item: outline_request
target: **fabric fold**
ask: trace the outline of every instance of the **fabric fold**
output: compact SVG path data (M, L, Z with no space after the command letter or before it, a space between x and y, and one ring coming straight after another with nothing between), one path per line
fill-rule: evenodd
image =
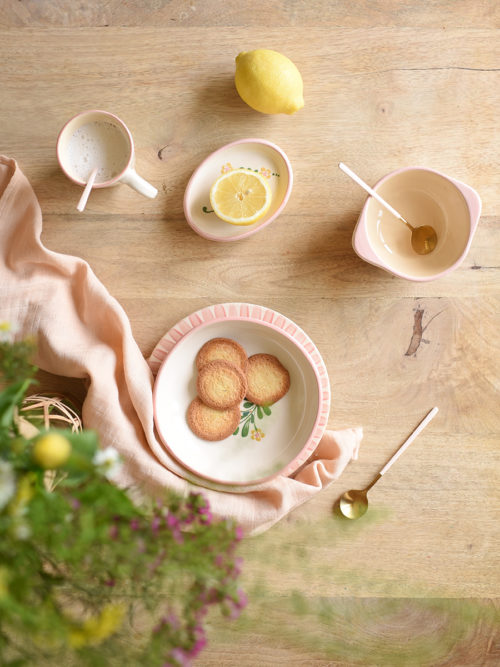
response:
M0 156L0 321L7 321L18 326L18 336L35 336L38 343L37 366L56 375L86 379L88 390L83 404L82 415L85 428L97 430L102 447L114 446L125 461L117 483L142 489L157 496L165 487L184 494L193 488L183 477L181 468L168 454L156 437L153 418L152 373L133 336L128 317L117 300L112 297L85 261L77 257L55 253L41 243L42 213L33 189L13 158ZM248 534L256 534L267 529L338 478L350 460L356 458L362 435L362 428L326 431L313 456L293 478L277 477L248 492L235 493L205 488L201 489L209 500L214 516L234 518Z

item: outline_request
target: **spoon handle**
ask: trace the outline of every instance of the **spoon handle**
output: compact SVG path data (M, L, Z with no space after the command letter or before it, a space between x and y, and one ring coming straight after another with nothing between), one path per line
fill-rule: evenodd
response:
M344 163L340 162L338 166L345 173L380 203L390 212L397 218L401 220L406 223L406 221L401 214L400 214L387 202L372 188L367 184L348 167Z
M98 171L98 167L95 167L91 172L84 190L78 203L77 208L78 212L82 212L85 208L88 199L96 177Z
M379 474L381 476L385 473L421 432L434 417L438 413L438 408L434 407L420 423L408 438L401 446L392 457L386 464L382 469Z

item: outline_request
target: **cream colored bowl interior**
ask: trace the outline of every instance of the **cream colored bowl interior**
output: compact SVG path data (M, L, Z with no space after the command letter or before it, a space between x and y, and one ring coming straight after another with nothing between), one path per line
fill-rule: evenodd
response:
M394 174L376 187L376 191L402 215L412 226L430 225L436 230L438 239L436 249L428 255L417 255L411 247L411 232L405 225L373 198L369 199L364 211L367 235L371 247L385 267L398 273L419 278L423 278L439 274L455 264L465 251L469 239L471 226L469 208L463 195L453 183L439 174L423 169L411 169Z
M159 435L170 454L188 470L204 478L223 484L245 484L256 483L277 474L299 456L314 434L320 410L321 394L317 372L304 350L280 330L263 322L224 319L199 326L183 336L168 355L157 376L154 390L155 422ZM284 397L271 406L271 414L263 422L264 441L257 440L237 434L220 441L210 442L200 439L190 430L186 418L187 407L196 395L196 355L204 343L215 337L229 337L241 344L249 356L258 353L272 354L278 358L290 373L290 389Z

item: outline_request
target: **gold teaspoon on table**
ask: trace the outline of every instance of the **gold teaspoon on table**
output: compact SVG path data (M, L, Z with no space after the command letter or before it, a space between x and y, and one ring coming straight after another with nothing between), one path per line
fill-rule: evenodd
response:
M366 488L361 490L353 489L346 492L340 497L339 507L340 511L346 518L353 519L359 518L365 514L368 508L368 502L367 493L372 487L385 473L420 433L434 417L438 413L438 408L434 407L420 423L412 433L391 458L382 469L377 476Z
M338 167L380 203L390 212L410 229L411 233L411 244L414 251L418 254L424 255L428 254L434 250L437 244L437 235L433 227L426 225L415 227L413 226L374 190L369 186L347 166L343 163L339 163Z

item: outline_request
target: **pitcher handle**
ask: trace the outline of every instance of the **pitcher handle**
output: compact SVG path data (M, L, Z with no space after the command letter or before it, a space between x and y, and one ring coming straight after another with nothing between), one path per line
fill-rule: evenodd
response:
M138 175L134 168L129 168L122 177L121 181L134 189L141 194L152 199L156 197L159 191L154 186Z

